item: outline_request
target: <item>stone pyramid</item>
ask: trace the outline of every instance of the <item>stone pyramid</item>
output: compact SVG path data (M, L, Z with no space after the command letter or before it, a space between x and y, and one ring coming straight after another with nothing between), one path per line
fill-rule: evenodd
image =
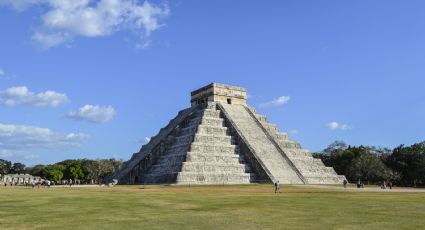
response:
M341 184L346 177L337 175L333 168L325 167L321 160L313 158L309 152L301 148L300 144L289 139L287 134L279 131L276 125L270 124L265 116L258 114L255 109L246 105L247 90L243 88L214 83L192 92L191 108L180 111L177 116L137 153L133 154L132 158L123 165L122 169L114 173L111 179L116 179L121 184L230 184L273 183L277 181L283 184Z

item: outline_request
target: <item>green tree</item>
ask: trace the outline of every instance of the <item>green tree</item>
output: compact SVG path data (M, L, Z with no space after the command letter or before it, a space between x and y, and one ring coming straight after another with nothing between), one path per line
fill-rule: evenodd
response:
M321 158L327 167L333 167L338 174L345 175L349 181L355 181L358 179L367 180L370 182L377 182L388 179L395 179L399 178L398 172L392 170L384 164L384 160L388 158L391 152L390 149L365 146L347 146L347 144L341 141L336 141L321 152L314 154L314 157Z
M386 180L392 178L391 170L385 166L385 165L377 155L370 153L363 153L352 161L346 171L347 171L346 177L353 181L360 179L368 181L376 182Z
M112 158L113 159L107 159L99 160L100 168L100 178L98 179L102 179L102 180L109 176L111 176L115 170L117 170L121 168L123 163L121 160L117 160Z
M85 159L81 159L77 160L67 160L59 162L54 165L61 165L63 168L62 172L64 173L64 179L83 179L99 181L103 180L106 177L111 175L115 170L119 169L122 165L122 160L110 159L98 159L94 160Z
M6 160L0 159L0 174L3 175L7 174L11 171L12 165L12 163L11 162Z
M316 153L313 155L317 158L321 158L325 165L329 167L333 167L337 173L342 175L346 175L348 167L353 159L357 157L364 148L361 146L357 148L349 146L343 141L336 141L330 145L320 153Z
M45 177L44 173L44 169L48 166L42 165L37 165L27 168L26 172L29 174L34 176Z
M15 174L24 174L26 171L26 166L23 164L18 162L14 162L12 167L10 171L10 173Z
M407 146L401 145L395 148L391 156L386 159L386 163L396 172L400 173L400 178L399 182L404 185L411 185L416 186L425 184L425 142L421 142L411 146Z
M63 172L61 171L60 167L54 166L49 166L45 168L44 168L43 172L45 176L45 178L49 180L56 181L56 182L62 180L63 176Z
M81 163L81 161L75 161L66 166L65 173L65 174L67 177L67 179L84 179L85 177L85 176Z
M85 179L98 181L101 173L101 169L100 165L99 160L89 160L86 159L82 160L82 166L85 173L86 177Z

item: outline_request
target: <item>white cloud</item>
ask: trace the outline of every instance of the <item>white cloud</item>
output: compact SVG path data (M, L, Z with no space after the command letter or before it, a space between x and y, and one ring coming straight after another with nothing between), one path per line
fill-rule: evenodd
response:
M54 91L48 91L37 93L32 92L25 86L18 87L12 87L0 92L0 105L12 106L23 105L28 105L36 107L56 107L67 102L68 102L68 98L66 94L58 93Z
M333 130L344 130L342 131L350 130L352 127L346 124L341 124L335 121L331 122L327 124L328 129Z
M138 139L137 142L139 144L143 144L144 145L150 142L151 141L151 137L143 137L145 138Z
M136 48L139 49L146 49L152 46L152 40L150 40L140 43L136 44Z
M73 111L69 113L68 113L67 117L72 119L79 120L83 120L96 123L103 123L109 121L114 117L116 113L115 109L111 106L106 106L90 105L86 105L76 110L78 111Z
M5 72L1 67L0 70L0 78L5 76Z
M40 31L33 33L32 40L39 44L41 48L46 49L59 45L65 42L69 39L70 39L70 36L65 33L57 32L51 32L47 33L39 32Z
M33 154L27 154L29 155L25 155L24 158L26 160L30 160L28 161L33 160L39 158L39 155Z
M260 107L266 108L271 107L275 107L283 105L288 103L291 98L288 96L281 96L271 101L264 103L260 104Z
M12 156L14 156L12 155L14 154L9 151L4 149L0 149L0 158L4 158L2 159L8 158Z
M290 129L289 133L295 135L299 134L299 131L295 129L291 130Z
M12 153L13 151L30 150L44 148L76 147L81 145L88 139L88 135L81 133L75 133L63 134L54 132L47 128L42 128L33 126L29 126L8 124L0 124L0 149L6 153Z
M38 5L43 5L41 18L42 24L33 35L32 39L43 48L47 49L72 40L75 36L90 37L101 37L110 35L121 30L126 30L136 31L140 37L149 37L152 33L164 25L160 23L160 20L168 16L170 11L167 5L155 5L145 1L142 3L132 0L0 0L0 5L7 5L19 11Z

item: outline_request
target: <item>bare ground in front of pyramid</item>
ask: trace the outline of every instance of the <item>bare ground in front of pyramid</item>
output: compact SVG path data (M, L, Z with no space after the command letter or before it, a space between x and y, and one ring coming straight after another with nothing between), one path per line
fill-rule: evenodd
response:
M2 229L93 229L97 228L108 229L302 229L421 229L425 224L425 193L415 189L399 189L382 191L376 187L371 187L361 190L351 187L343 190L340 186L281 186L282 193L275 195L273 185L257 185L227 186L120 186L112 188L104 187L71 188L63 187L34 189L17 187L0 187L0 225Z

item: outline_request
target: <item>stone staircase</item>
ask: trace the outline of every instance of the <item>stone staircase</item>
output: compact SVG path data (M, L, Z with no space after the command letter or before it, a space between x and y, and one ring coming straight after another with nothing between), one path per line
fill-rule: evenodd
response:
M227 118L232 121L243 137L245 142L247 142L255 152L261 162L268 170L272 176L272 180L278 181L283 184L304 184L304 182L288 158L283 155L268 136L268 135L258 123L257 119L251 115L245 106L241 105L235 105L221 104L221 106L229 117ZM295 146L295 143L289 142L287 143ZM284 139L284 135L280 138Z
M264 128L279 146L283 151L286 155L296 167L305 179L306 183L311 184L341 184L346 177L337 175L332 167L326 167L320 159L313 158L311 154L306 150L302 149L299 143L293 141L288 138L288 133L280 132L277 126L269 123L267 117L257 113L254 108L248 108L250 112L254 115Z
M186 127L182 128L173 143L143 177L142 182L148 184L168 183L183 184L247 184L254 180L255 176L249 166L245 164L239 153L239 147L234 143L234 139L229 133L228 128L224 126L224 121L220 116L220 111L216 109L216 103L209 103L205 109L201 109L190 118Z

